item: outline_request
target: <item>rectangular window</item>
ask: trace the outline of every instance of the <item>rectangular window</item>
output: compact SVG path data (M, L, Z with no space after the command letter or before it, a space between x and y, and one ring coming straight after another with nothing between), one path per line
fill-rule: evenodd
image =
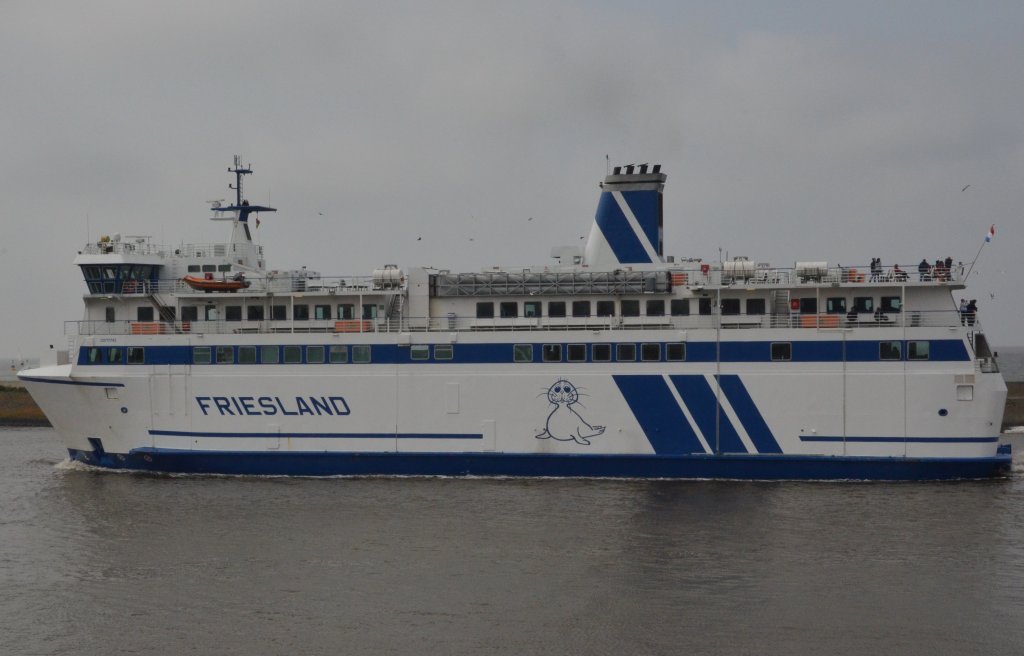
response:
M561 362L561 357L562 348L561 344L544 344L542 348L542 360L545 362Z
M371 345L352 345L352 363L371 363Z
M411 345L410 350L410 354L411 360L418 361L429 360L430 353L429 352L429 345L421 344L417 344L415 345Z
M151 306L142 306L137 308L137 320L141 322L152 322L154 319L154 308Z
M220 272L230 272L231 268L231 264L221 264L217 266L217 270Z
M587 301L572 301L572 317L591 317L591 303L588 299Z
M843 297L831 297L826 299L826 313L831 314L846 314L846 299Z
M884 341L879 343L879 360L902 360L901 346L901 342L897 341Z
M616 360L621 362L626 361L636 361L636 345L631 343L621 343L616 345Z
M306 347L306 362L310 364L321 364L325 362L325 347L322 345L312 345Z
M252 305L247 307L247 321L264 321L264 307L260 305Z
M874 313L874 302L873 297L855 297L853 307L857 313Z
M792 361L792 345L788 342L781 342L779 343L771 343L771 361Z
M658 300L646 300L646 316L665 316L665 301L660 299Z
M900 296L884 296L880 298L880 306L883 312L890 313L901 313L902 303Z
M122 361L122 349L119 347L109 347L107 355L107 362L111 364L120 364Z
M293 305L293 319L297 321L304 321L309 320L309 306L304 304L299 305Z
M476 307L476 318L494 318L494 306L493 302L477 302Z
M111 323L115 322L115 308L111 307L105 307L105 320L107 323Z
M450 344L434 345L434 358L437 360L443 360L447 361L453 359L453 345Z
M364 302L362 309L362 320L375 320L378 315L378 306L375 304L365 304Z
M690 303L689 299L672 299L670 302L670 311L672 316L689 316L690 312Z
M144 347L127 347L127 364L144 364L145 360L144 355Z
M236 322L241 321L242 317L241 306L227 306L225 309L225 321Z
M215 349L215 358L217 364L232 364L234 361L234 350L232 346L217 346Z
M271 319L275 321L282 321L287 320L287 305L273 305L271 308Z
M542 316L542 304L538 301L524 301L523 306L523 316L530 318Z
M668 343L666 346L666 361L685 361L686 357L686 343Z
M201 347L193 347L193 364L199 365L211 363L211 347L205 346Z
M661 348L659 343L643 343L641 346L641 361L660 361L661 357Z
M518 302L500 302L500 318L516 318L518 315Z
M339 304L337 307L337 319L342 320L354 320L355 315L354 304Z
M348 347L345 345L338 345L337 344L329 346L329 360L331 364L343 364L348 362Z
M570 362L586 362L586 344L569 344L567 347L567 360Z
M256 358L257 348L254 346L238 346L238 360L239 364L256 364Z
M600 300L596 302L596 315L599 317L608 317L615 316L615 303L611 300ZM622 316L628 316L632 317L639 316L639 301L635 300L623 300L621 303Z
M801 298L799 301L799 310L801 314L813 314L817 313L817 298Z
M202 265L202 271L205 272L211 272L211 273L216 271L216 265L210 264L204 264L206 265Z
M723 315L730 316L739 315L740 313L741 304L740 299L731 298L721 299L721 314Z
M330 305L314 305L314 318L317 320L327 320L331 319L332 309Z
M746 311L747 315L764 315L766 306L765 299L761 298L752 298L746 300Z
M698 309L700 315L712 315L712 299L709 297L703 297L698 299Z
M212 305L207 305L209 306L205 306L205 320L210 321L218 321L218 311L216 306Z
M555 318L562 318L566 317L566 303L563 301L550 301L548 304L548 316Z
M515 344L513 350L513 358L514 362L533 362L533 346L530 344Z
M102 364L102 349L95 347L90 347L87 352L87 360L89 364Z
M262 345L260 351L261 364L277 364L280 360L280 356L279 347L275 345Z
M198 306L181 306L181 317L182 321L198 321Z
M284 364L298 364L302 362L302 350L300 346L284 346Z
M200 272L202 270L201 269L200 265L192 264L193 265L188 265L187 270L190 273Z
M611 361L611 344L594 344L592 347L592 360L596 362L607 362Z
M908 341L907 346L907 356L908 360L928 360L930 352L930 341Z

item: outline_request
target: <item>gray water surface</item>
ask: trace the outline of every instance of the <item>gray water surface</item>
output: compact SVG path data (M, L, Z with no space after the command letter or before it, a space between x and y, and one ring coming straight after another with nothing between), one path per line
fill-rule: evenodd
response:
M305 479L162 476L92 471L65 464L59 440L50 429L0 430L0 654L976 654L1024 652L1024 464L1011 480L933 484L803 483L438 479Z

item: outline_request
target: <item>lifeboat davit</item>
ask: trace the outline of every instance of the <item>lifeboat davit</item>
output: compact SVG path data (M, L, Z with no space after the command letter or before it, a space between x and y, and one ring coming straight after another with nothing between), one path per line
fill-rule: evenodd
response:
M234 292L240 289L244 289L249 287L251 283L243 278L225 279L214 279L213 276L202 278L191 276L185 276L181 280L196 290L207 292Z

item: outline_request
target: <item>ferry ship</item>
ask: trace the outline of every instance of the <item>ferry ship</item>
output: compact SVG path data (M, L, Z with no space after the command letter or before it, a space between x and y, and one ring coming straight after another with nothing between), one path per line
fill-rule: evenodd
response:
M386 264L366 275L322 275L309 269L270 270L249 226L274 208L247 203L242 179L254 171L234 158L234 204L212 208L232 229L226 243L165 246L144 237L105 237L84 246L75 259L86 284L84 319L65 323L70 350L65 362L18 373L65 443L71 459L99 467L170 472L258 475L388 475L910 480L999 477L1010 470L1010 446L998 443L1007 389L976 316L960 313L953 296L965 288L960 265L905 272L896 267L835 265L819 260L780 267L744 257L709 262L663 254L663 192L667 177L656 164L616 167L603 179L595 217L584 245L554 247L547 264L466 272Z

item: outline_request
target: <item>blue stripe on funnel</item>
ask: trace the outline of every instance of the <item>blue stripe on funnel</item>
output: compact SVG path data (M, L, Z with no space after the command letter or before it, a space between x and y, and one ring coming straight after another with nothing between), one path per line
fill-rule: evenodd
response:
M621 192L624 199L632 211L648 240L656 252L658 251L659 237L659 221L660 207L659 192L652 190L644 191L625 191Z
M704 449L661 375L614 375L614 380L657 455L675 455L697 453L705 453Z
M651 259L619 207L612 193L603 191L600 198L595 219L598 226L619 262L623 264L640 263L651 263Z

